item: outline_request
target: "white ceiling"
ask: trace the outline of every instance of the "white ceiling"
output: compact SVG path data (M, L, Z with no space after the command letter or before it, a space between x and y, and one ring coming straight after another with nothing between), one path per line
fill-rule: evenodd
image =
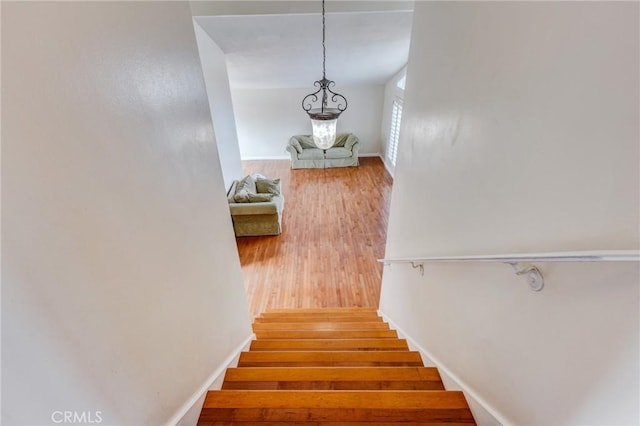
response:
M312 88L314 81L322 78L322 21L320 13L308 14L247 15L237 16L199 16L194 19L209 35L226 55L231 88ZM326 34L327 78L336 81L336 87L383 84L405 65L408 58L412 18L412 11L401 11L326 13Z

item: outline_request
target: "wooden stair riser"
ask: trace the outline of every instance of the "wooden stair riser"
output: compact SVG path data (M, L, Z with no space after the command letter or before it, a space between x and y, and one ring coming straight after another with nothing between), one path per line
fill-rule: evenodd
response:
M239 382L225 382L221 389L230 390L335 390L444 390L444 386L440 382L414 381L399 381L386 380L382 381L291 381L281 382L277 381Z
M260 408L222 408L218 409L203 409L201 416L202 423L213 420L220 421L233 421L235 425L239 421L284 422L302 422L306 421L335 422L342 424L347 421L368 422L368 423L387 422L399 423L412 422L431 425L435 422L442 423L456 422L468 425L475 424L471 413L468 408L452 409L439 409L417 408L410 409L400 408L379 409L371 408L356 409L340 408L286 408L280 409L274 408L270 409Z
M346 315L350 314L375 313L377 314L377 308L371 307L343 307L339 308L271 308L264 311L261 315L282 314L291 314L296 315L317 314L324 315L337 314Z
M258 339L287 339L291 340L302 339L350 339L365 338L369 339L374 338L398 338L396 330L351 330L333 331L329 330L309 331L302 331L286 330L284 331L256 331L255 334Z
M321 367L313 368L230 368L226 370L225 380L240 381L254 381L260 379L290 381L307 380L330 380L351 381L374 380L386 380L437 381L441 380L438 370L434 367L413 367L379 368L355 367L348 368L340 367Z
M339 330L378 330L383 329L388 330L389 328L388 324L383 322L367 322L363 323L359 322L311 322L307 323L253 323L253 331L282 330L307 330L311 331L322 330L330 330L334 331Z
M263 368L240 368L228 369L224 380L223 389L302 390L306 389L311 390L445 390L437 369L424 367L418 368L405 367L393 368L339 368L335 367L317 368Z
M361 351L408 350L408 346L405 339L313 339L309 340L301 339L283 339L279 340L254 340L251 344L250 351L301 351L307 350L320 351L333 351L337 350L342 351L346 350Z
M383 322L383 319L376 314L372 314L366 315L360 315L356 316L350 315L345 316L339 315L274 315L266 316L262 315L254 319L254 323L266 323L279 322L281 323L286 322L290 323L299 322Z
M262 351L260 352L242 352L238 363L238 367L298 367L333 366L424 366L419 353L414 351L336 351L332 352L318 351L290 351L276 352Z

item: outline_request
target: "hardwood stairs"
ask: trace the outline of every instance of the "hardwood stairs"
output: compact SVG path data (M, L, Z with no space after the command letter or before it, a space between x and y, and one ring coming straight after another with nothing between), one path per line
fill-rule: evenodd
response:
M459 391L446 391L436 368L425 367L418 352L410 351L405 340L397 337L396 331L390 329L373 308L327 308L323 309L270 309L256 318L252 327L257 338L251 344L249 352L241 352L237 368L228 368L221 390L208 392L197 425L264 425L287 424L329 425L392 424L467 425L475 423L463 394Z

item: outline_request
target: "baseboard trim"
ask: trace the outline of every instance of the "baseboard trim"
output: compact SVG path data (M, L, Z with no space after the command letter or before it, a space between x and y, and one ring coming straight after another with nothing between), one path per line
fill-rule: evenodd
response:
M241 161L250 161L271 160L286 160L290 159L290 155L284 156L255 156L241 157ZM384 160L379 153L360 153L357 157L378 157L382 159L384 164Z
M438 368L441 375L446 375L455 385L456 390L462 390L479 425L486 424L513 425L514 423L509 421L481 397L477 392L458 376L436 357L418 343L387 315L379 309L378 312L390 326L395 329L402 338L406 339L410 347L418 351L423 358L423 361L428 361ZM490 419L488 421L479 421L478 418ZM483 413L477 412L482 409Z
M384 157L381 155L380 157L387 171L392 178L394 178L394 173L391 169Z
M179 424L192 409L196 408L195 406L202 398L211 387L214 382L224 375L227 368L231 367L234 362L239 356L242 351L249 346L255 336L253 333L243 341L221 364L204 382L180 408L176 412L172 418L165 424L168 426L174 426ZM200 411L201 407L197 410Z
M284 155L282 156L255 156L241 157L241 161L251 161L270 160L290 160L291 157L288 155Z

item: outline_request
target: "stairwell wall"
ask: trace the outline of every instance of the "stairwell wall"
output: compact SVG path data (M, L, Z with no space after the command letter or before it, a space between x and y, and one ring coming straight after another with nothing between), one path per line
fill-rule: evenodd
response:
M639 3L604 3L417 2L415 11L400 141L390 212L386 257L407 257L587 250L637 249L640 245L639 104ZM515 424L639 424L639 317L640 276L637 264L539 264L547 285L536 294L508 266L499 264L426 264L424 278L409 266L395 265L384 269L380 310L459 379L459 385L477 395L499 422Z
M2 2L2 425L43 425L63 422L67 411L72 421L87 424L160 425L178 417L207 385L212 374L251 335L250 320L196 42L188 3L176 2Z
M234 180L239 180L243 177L243 173L238 142L236 124L230 91L228 74L224 52L219 47L194 19L194 29L205 82L214 131L225 187L229 190Z

